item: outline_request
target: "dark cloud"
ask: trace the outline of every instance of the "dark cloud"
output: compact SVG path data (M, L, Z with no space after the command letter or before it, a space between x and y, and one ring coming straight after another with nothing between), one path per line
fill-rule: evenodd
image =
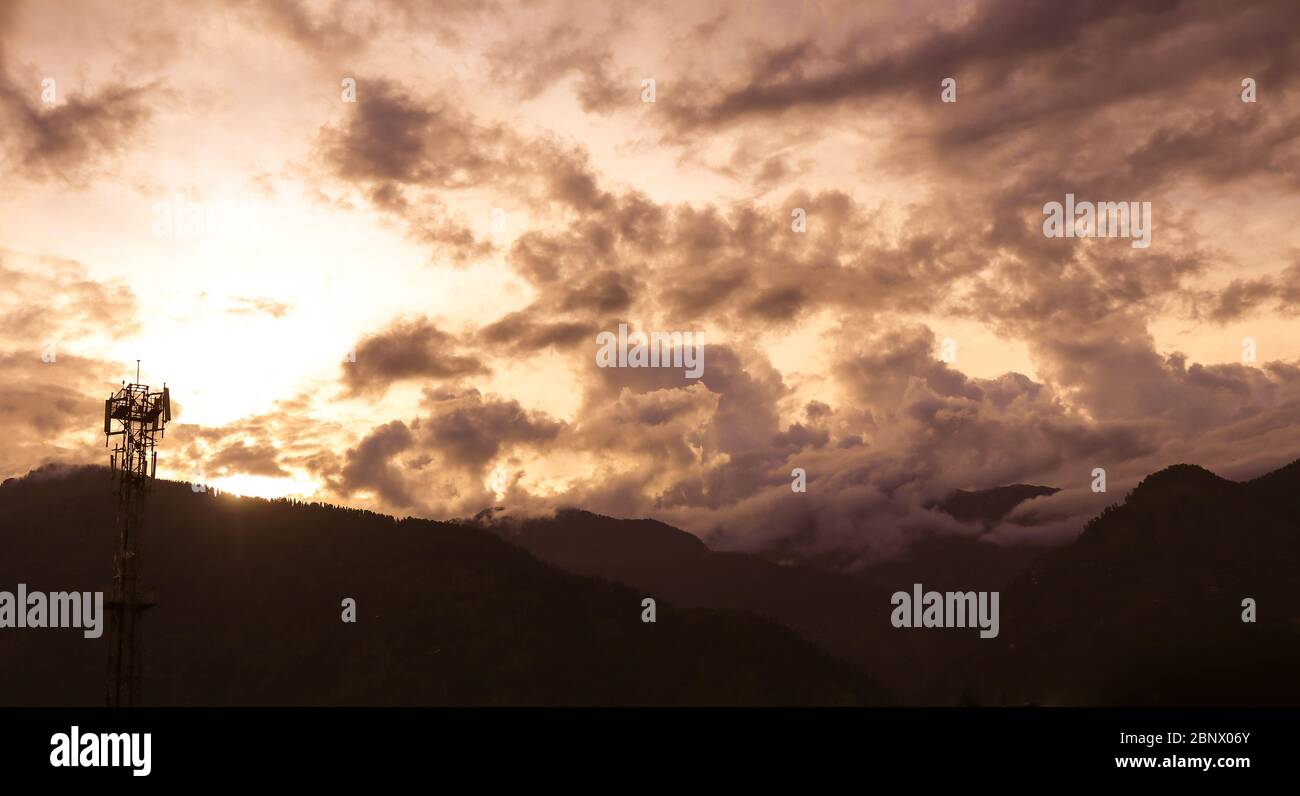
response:
M749 313L769 320L780 321L786 321L793 320L805 302L805 294L799 286L772 287L756 297L746 308Z
M559 207L586 213L607 210L613 198L598 189L584 151L548 138L526 139L500 123L483 123L448 99L417 97L390 80L358 78L357 100L342 123L323 127L316 146L330 178L360 190L372 206L401 221L410 236L456 264L466 264L489 256L495 247L450 207L448 197L457 192L488 187L511 198L512 206L520 204L539 213L552 213Z
M346 496L361 490L371 490L387 505L399 508L408 508L416 504L411 488L399 469L391 462L392 457L409 449L413 445L414 437L406 425L400 421L393 421L376 428L357 445L346 453L336 490Z
M1300 311L1300 262L1296 262L1276 275L1244 279L1234 279L1220 290L1197 291L1191 298L1193 317L1203 317L1218 324L1237 320L1263 309L1272 309L1284 313Z
M590 323L563 321L552 322L535 318L532 309L511 313L480 329L479 338L490 347L498 351L527 352L553 347L570 348L582 342L594 338L597 329Z
M363 491L373 493L377 504L390 509L416 510L427 514L456 516L476 512L493 499L483 482L486 466L498 456L520 448L546 448L565 430L564 424L542 413L525 410L517 401L470 391L427 390L422 406L425 412L408 423L396 420L372 429L359 443L345 452L341 464L326 464L322 469L333 492L346 498Z
M43 361L41 348L33 346L30 350L0 353L0 366L9 381L0 395L0 423L5 429L5 445L0 448L0 476L7 477L21 475L30 469L50 463L84 464L102 462L104 457L102 427L97 422L103 415L103 402L116 385L117 368L100 360L78 356L68 351L57 352L52 361Z
M357 345L355 362L344 362L342 381L352 395L383 393L394 383L405 380L431 380L454 379L466 376L486 374L489 370L478 359L462 354L456 337L441 330L426 318L400 319L380 332L362 339Z
M215 472L228 473L245 473L255 475L273 477L286 477L290 474L279 465L279 453L274 446L267 444L250 445L242 440L224 447L208 460L209 467Z
M508 157L501 147L510 140L503 128L479 125L472 116L456 109L446 101L431 105L415 98L388 79L358 77L356 105L349 106L351 114L343 126L325 128L320 143L325 160L341 179L360 182L447 187L464 187L493 177Z
M56 103L47 106L42 99L42 81L51 75L17 75L10 71L4 38L18 16L18 4L11 3L0 9L0 152L7 170L33 180L56 180L72 185L81 185L96 177L111 160L135 145L151 115L151 96L156 96L158 85L133 85L109 83L92 92L70 93L71 77L55 76Z
M878 45L879 27L859 27L838 50L828 52L805 41L779 44L757 53L742 85L726 87L701 106L683 105L673 108L685 124L713 124L752 114L772 114L799 107L840 106L847 101L937 94L941 78L954 75L979 87L1024 84L1026 76L1065 82L1013 116L1012 122L1023 123L1028 115L1045 116L1068 106L1079 116L1095 110L1098 104L1122 101L1140 93L1156 93L1190 83L1224 66L1266 62L1270 77L1282 78L1278 60L1294 44L1278 30L1298 20L1295 5L1283 1L1239 6L1178 0L1134 5L1117 0L1093 0L1064 7L1050 1L995 0L975 6L968 16L897 30L903 42L887 49ZM1178 68L1192 50L1198 54L1197 69ZM1086 81L1083 66L1093 67L1092 77L1121 78ZM1102 82L1109 88L1109 98L1101 96ZM1072 90L1070 85L1087 84L1086 90ZM1007 110L996 101L993 110Z
M517 401L482 395L477 389L459 394L429 394L424 404L429 413L414 420L410 428L425 449L436 452L449 466L464 468L477 473L506 446L517 444L537 447L554 440L563 428L562 424L541 413L527 411Z
M632 304L632 295L635 290L635 279L632 275L622 274L612 269L596 272L584 281L571 287L560 305L560 309L567 311L587 310L599 313L615 313L626 309Z

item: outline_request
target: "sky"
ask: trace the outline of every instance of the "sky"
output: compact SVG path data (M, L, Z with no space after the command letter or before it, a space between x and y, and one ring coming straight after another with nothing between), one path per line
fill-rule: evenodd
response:
M9 382L0 394L0 478L52 463L105 463L100 403L126 379L170 388L176 416L159 448L159 476L251 495L310 499L437 519L470 516L491 505L522 516L573 506L619 517L656 517L726 549L782 548L881 559L928 533L977 533L933 508L950 491L1029 482L1062 490L1021 504L989 539L1063 541L1154 470L1187 461L1232 478L1250 478L1300 457L1300 229L1300 5L1293 0L1122 2L487 2L0 2L0 358ZM634 331L703 334L703 373L691 379L682 367L600 367L598 338L623 324ZM1076 200L1149 206L1149 239L1046 235L1045 204Z

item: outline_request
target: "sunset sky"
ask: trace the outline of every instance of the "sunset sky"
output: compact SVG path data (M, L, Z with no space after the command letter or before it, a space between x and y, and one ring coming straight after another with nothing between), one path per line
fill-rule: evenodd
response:
M953 490L1032 482L1063 490L1021 505L994 537L1065 539L1149 472L1184 461L1241 479L1300 458L1300 2L1270 2L606 2L0 2L0 361L8 383L0 394L0 478L52 462L104 464L101 403L142 360L142 381L170 387L177 414L159 449L159 475L253 495L312 499L433 518L466 517L494 504L525 514L571 505L614 516L660 518L723 548L796 547L890 556L922 531L973 532L928 506ZM622 324L638 329L705 333L704 376L694 381L677 369L597 368L597 335ZM1043 206L1070 193L1082 200L1151 202L1152 243L1043 236ZM164 207L242 208L256 223L167 227ZM807 470L807 493L791 491L794 467ZM1091 491L1095 467L1107 470L1108 493ZM940 100L947 77L956 80L956 103ZM1257 361L1243 362L1243 338L1254 340Z

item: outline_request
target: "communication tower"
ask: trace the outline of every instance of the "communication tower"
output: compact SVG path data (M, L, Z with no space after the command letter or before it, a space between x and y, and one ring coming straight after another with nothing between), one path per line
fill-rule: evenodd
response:
M136 382L127 384L105 401L104 426L107 447L111 438L118 437L110 457L111 472L116 510L117 551L114 557L114 577L108 596L108 664L106 702L109 706L139 705L142 673L142 620L144 611L156 604L156 595L140 590L141 566L141 545L144 522L144 500L156 471L157 456L155 446L155 436L165 436L165 426L171 419L170 394L165 384L160 392L151 392L148 385L140 383L138 359Z

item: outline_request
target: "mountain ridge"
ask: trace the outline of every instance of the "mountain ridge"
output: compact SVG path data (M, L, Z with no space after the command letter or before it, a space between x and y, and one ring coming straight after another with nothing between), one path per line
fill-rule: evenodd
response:
M983 704L1300 705L1300 581L1294 576L1300 561L1300 466L1299 460L1250 481L1230 481L1196 465L1173 465L1149 475L1124 500L1091 519L1074 543L1049 552L1009 586L1003 597L1003 634L946 671L939 681L947 696ZM1252 600L1255 621L1246 622L1246 600Z
M1293 672L1300 667L1300 464L1299 460L1248 481L1229 481L1197 465L1175 464L1148 475L1125 498L1089 520L1076 540L1052 549L1025 548L1026 559L1005 560L978 536L923 540L905 558L853 574L777 563L755 554L711 551L701 539L654 519L620 520L577 509L520 519L489 512L467 521L440 523L324 504L195 494L182 482L158 482L151 498L145 579L157 579L162 601L145 625L152 644L179 648L185 665L146 672L162 704L203 703L204 693L235 703L289 702L363 704L384 701L442 704L959 704L1300 704ZM51 468L0 484L0 524L8 542L0 576L40 570L48 585L103 589L109 576L112 542L103 531L111 511L104 468ZM61 698L50 677L97 683L103 662L66 634L0 633L0 683L44 682L17 695L0 687L0 703L49 699L94 702L86 688ZM889 622L890 593L919 582L929 589L1002 591L1002 634L987 641L959 631L896 630ZM233 650L268 644L278 665L259 671L240 665L196 663L212 653L174 622L153 621L189 599L186 616ZM275 579L287 580L293 598L324 606L312 620L316 640L296 633L294 616L271 610L272 628L250 634L238 620L266 604L239 596L245 588L264 597L279 588ZM376 678L366 673L375 661L337 644L337 596L349 588L360 592L366 644L399 664L398 671ZM644 595L659 601L661 645L646 643L637 615ZM684 671L695 673L690 682L652 685L654 671ZM1259 603L1257 623L1240 622L1243 597ZM75 673L65 662L43 671L50 654L76 658ZM600 673L603 663L629 670L622 678ZM160 521L178 516L188 520L156 534ZM389 617L398 618L394 633L375 633ZM211 580L195 579L195 569L233 579ZM377 571L355 581L347 570ZM420 679L427 674L443 685L432 689ZM449 666L448 650L463 658Z
M789 630L758 616L700 608L680 608L659 597L655 623L642 623L642 595L629 586L570 574L538 560L526 551L475 528L318 504L195 492L184 482L153 482L146 504L142 585L160 598L144 619L144 705L360 704L502 705L883 704L891 695L860 673ZM1 584L26 583L32 590L102 591L109 585L115 541L109 476L103 467L45 470L0 485ZM85 639L74 629L0 629L0 704L93 705L103 699L106 641ZM341 621L341 600L356 600L357 623Z
M773 563L758 555L695 549L690 556L649 555L602 558L600 551L617 547L624 521L583 512L590 545L579 545L580 528L555 529L538 517L512 529L509 522L498 523L496 532L563 568L633 584L649 593L664 594L685 604L748 610L781 622L833 652L859 664L906 700L950 704L971 699L974 692L954 680L952 672L970 657L983 655L981 644L958 634L901 633L888 624L889 594L918 582L940 590L1007 590L1012 617L1021 603L1043 599L1015 585L1042 572L1043 561L1068 548L1086 552L1101 546L1107 559L1096 563L1096 575L1122 570L1131 576L1129 587L1140 591L1150 580L1176 582L1176 573L1142 572L1144 547L1119 547L1142 529L1114 526L1115 517L1131 517L1136 511L1153 512L1154 517L1137 520L1161 545L1178 543L1157 520L1193 528L1208 515L1201 503L1216 500L1253 500L1266 492L1283 496L1271 516L1274 522L1300 527L1294 496L1300 495L1300 460L1249 482L1232 482L1195 465L1172 465L1148 475L1120 504L1112 504L1085 524L1075 541L1052 548L999 548L973 537L926 537L915 544L907 556L852 575ZM1220 578L1221 558L1179 563L1179 567L1210 583ZM1061 577L1086 598L1107 587L1104 580L1073 571ZM1077 699L1119 704L1139 697L1130 691L1119 694L1097 687ZM1300 553L1274 538L1259 560L1286 559L1300 565ZM1285 605L1298 595L1274 588L1269 599ZM1013 697L985 691L978 698L998 705ZM1219 682L1216 693L1230 704L1234 690ZM1047 700L1051 694L1021 695L1021 701ZM1164 620L1156 614L1139 617L1153 626ZM1052 616L1039 613L1037 620L1050 625ZM1061 680L1077 679L1078 673L1062 672ZM1156 592L1145 597L1158 603L1163 598ZM565 538L562 547L551 544L556 537ZM1168 560L1155 559L1154 566L1168 566ZM1025 485L1034 491L1052 488ZM963 562L983 571L962 568Z

